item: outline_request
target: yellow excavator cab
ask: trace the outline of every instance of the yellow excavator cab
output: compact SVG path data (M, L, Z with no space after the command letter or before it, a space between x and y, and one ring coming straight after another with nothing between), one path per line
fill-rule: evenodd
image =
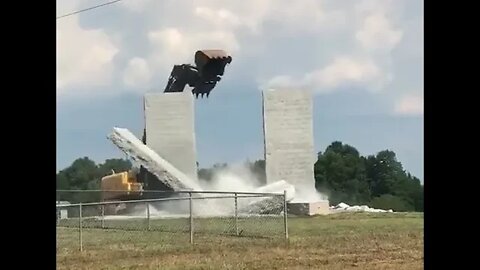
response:
M101 181L102 199L103 201L120 199L131 196L140 196L143 189L142 184L137 182L136 176L135 172L131 171L126 171L122 172L116 173L115 172L102 178Z

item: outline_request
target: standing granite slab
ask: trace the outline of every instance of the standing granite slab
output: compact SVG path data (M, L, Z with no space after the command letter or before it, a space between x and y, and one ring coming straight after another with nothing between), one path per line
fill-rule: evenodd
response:
M263 92L263 110L265 149L266 173L267 183L271 183L284 180L295 186L298 195L304 192L310 192L315 190L314 169L315 156L313 133L313 101L311 92L307 90L288 90L267 90Z
M188 92L182 92L178 93L149 93L144 96L144 106L146 130L146 142L147 146L161 156L191 179L197 179L196 149L196 145L194 123L194 103L193 96Z

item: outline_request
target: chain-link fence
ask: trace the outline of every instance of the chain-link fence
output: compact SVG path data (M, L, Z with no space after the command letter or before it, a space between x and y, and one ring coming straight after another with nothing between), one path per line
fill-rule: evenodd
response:
M57 249L66 252L78 250L128 246L156 247L176 246L186 244L197 244L217 238L231 237L246 238L287 240L288 236L285 194L265 193L185 191L187 192L166 192L156 193L159 198L143 199L145 197L156 197L151 194L138 199L96 202L70 202L57 200ZM96 198L95 191L57 191L57 199L64 197L61 193L85 193L78 197L87 198L86 193L91 193L90 198Z

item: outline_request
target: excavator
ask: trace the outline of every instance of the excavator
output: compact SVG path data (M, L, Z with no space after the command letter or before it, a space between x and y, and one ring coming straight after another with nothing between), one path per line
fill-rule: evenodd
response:
M174 92L183 92L186 85L193 87L192 92L197 98L200 94L202 98L205 94L207 98L212 90L221 79L224 74L225 66L231 63L232 57L222 50L200 50L195 53L195 66L190 64L174 65L167 84L164 91L165 93Z
M169 77L167 84L163 92L166 93L183 92L188 84L192 88L191 92L196 98L205 96L208 98L210 94L224 74L226 66L232 62L232 56L223 50L197 50L194 56L195 65L189 64L174 65ZM154 175L141 166L140 168L122 172L114 172L110 175L105 176L101 179L102 201L119 201L137 199L151 199L169 196L168 193L144 192L147 191L172 191L171 187L167 186ZM146 145L146 130L144 129L142 141ZM110 210L116 213L120 211L117 204L117 208Z

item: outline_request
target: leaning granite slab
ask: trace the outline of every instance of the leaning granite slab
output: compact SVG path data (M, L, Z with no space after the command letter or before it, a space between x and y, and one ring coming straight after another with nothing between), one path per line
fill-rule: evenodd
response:
M172 165L168 161L161 157L155 152L143 143L127 129L115 127L112 133L108 135L108 139L112 141L115 145L127 155L136 163L142 166L157 177L162 182L176 191L183 190L201 190L201 187L194 181Z

